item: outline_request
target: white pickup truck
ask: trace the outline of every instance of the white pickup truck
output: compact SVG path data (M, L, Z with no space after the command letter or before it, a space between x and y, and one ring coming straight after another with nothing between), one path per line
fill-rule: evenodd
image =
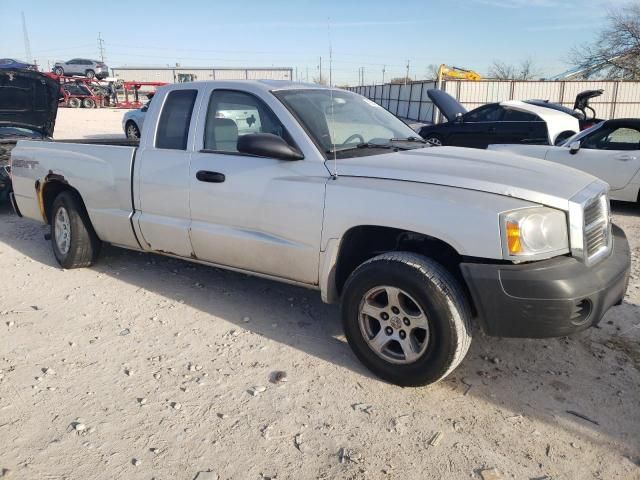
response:
M266 81L185 83L160 88L150 107L138 147L70 142L20 141L12 152L13 202L18 215L50 224L53 253L63 268L87 267L97 260L101 243L177 257L317 289L325 302L340 302L345 335L358 358L378 376L400 385L428 384L446 377L463 359L470 345L474 321L489 335L520 337L564 336L596 324L610 307L623 301L629 275L630 253L623 231L611 225L607 185L589 174L547 162L508 154L450 147L430 148L404 123L370 100L350 92L311 85Z

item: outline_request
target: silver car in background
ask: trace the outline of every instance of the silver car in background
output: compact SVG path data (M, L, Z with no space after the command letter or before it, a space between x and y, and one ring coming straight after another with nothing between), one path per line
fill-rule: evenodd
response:
M142 131L145 116L151 100L150 100L144 105L138 109L128 111L123 115L122 126L126 136L129 139L139 139Z
M109 70L107 65L100 61L88 59L77 58L64 62L56 62L52 70L53 73L60 76L65 75L69 76L76 75L86 76L88 78L94 78L103 79L109 76Z

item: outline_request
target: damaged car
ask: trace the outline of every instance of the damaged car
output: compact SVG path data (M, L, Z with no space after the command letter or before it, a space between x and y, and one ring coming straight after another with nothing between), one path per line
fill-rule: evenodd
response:
M53 134L57 112L60 86L56 81L41 73L29 70L22 70L0 69L0 202L7 201L12 190L9 161L11 151L15 146L18 140L26 139L33 140L49 139Z
M486 149L489 144L526 144L553 145L565 140L580 131L579 120L570 114L550 108L514 100L486 104L469 111L450 95L443 90L431 89L426 93L447 120L447 122L422 127L419 131L420 136L434 146L456 146Z

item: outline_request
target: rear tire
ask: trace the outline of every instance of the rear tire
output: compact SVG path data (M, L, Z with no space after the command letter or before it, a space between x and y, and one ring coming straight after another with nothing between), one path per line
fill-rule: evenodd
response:
M64 75L64 71L62 67L55 67L53 71L53 73L54 73L59 76L63 76Z
M80 107L82 102L81 101L79 98L75 97L70 97L67 102L67 106L70 108L78 108Z
M85 267L91 266L98 257L101 247L101 243L93 228L86 212L77 194L68 190L59 194L55 199L53 203L50 222L51 226L51 238L54 254L59 264L65 269Z
M346 337L355 354L369 370L383 379L401 386L416 386L436 383L444 378L459 365L466 355L472 339L471 314L467 299L458 282L443 266L424 256L408 252L390 252L376 257L359 266L347 280L342 297L342 321Z
M82 106L85 108L95 108L96 106L96 102L91 98L84 98L82 101Z

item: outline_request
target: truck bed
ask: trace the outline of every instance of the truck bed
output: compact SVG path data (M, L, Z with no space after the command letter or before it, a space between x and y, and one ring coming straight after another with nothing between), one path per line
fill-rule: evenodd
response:
M96 232L102 240L118 245L135 248L140 248L132 228L130 219L134 209L132 194L132 174L137 144L138 142L125 139L77 139L79 140L48 141L20 140L12 152L12 168L13 187L17 203L23 216L42 221L38 190L47 190L50 182L70 183L80 194Z

